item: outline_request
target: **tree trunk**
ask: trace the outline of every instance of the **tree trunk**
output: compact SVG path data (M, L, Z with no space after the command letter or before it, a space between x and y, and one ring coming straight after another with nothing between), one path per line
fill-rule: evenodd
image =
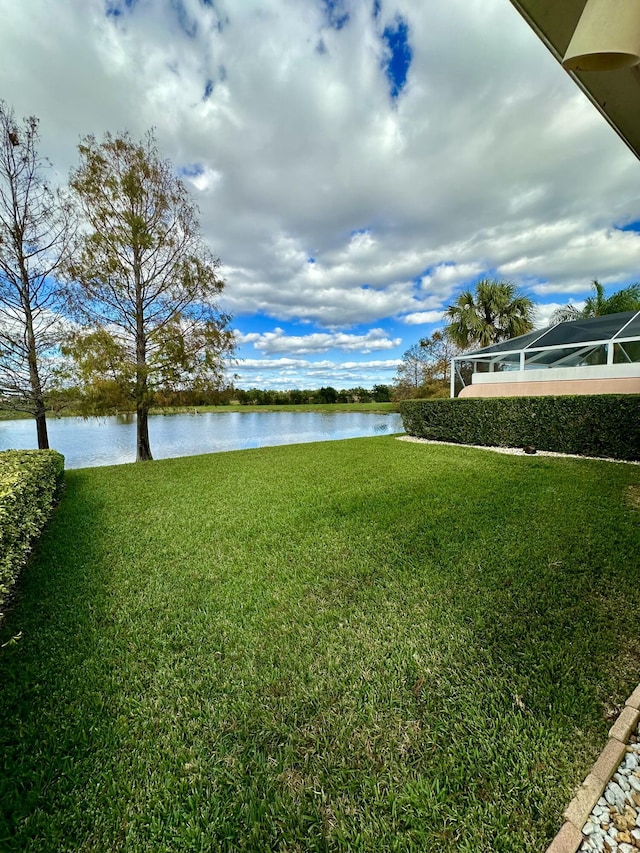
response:
M38 442L38 448L41 450L49 449L48 435L46 417L44 406L43 404L40 411L40 406L38 406L38 410L35 416Z
M149 461L153 459L150 447L148 423L149 402L148 398L146 353L147 345L144 326L143 287L140 265L138 248L134 246L134 274L136 290L136 384L135 393L136 397L137 433L137 449L136 458L137 462Z
M49 449L46 415L46 410L38 366L37 350L33 319L30 305L25 296L24 301L24 306L26 326L26 333L28 353L29 379L32 399L34 404L34 415L36 422L38 445L39 450ZM23 272L23 281L26 281L26 272ZM28 292L25 284L24 294Z
M137 430L137 449L136 462L153 460L150 447L148 425L148 410L147 406L138 404L136 409L137 419L136 432Z

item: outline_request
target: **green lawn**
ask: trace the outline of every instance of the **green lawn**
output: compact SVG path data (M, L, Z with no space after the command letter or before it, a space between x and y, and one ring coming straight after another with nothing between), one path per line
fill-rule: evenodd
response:
M20 597L0 632L0 683L0 851L203 851L419 851L423 853L514 853L542 851L560 826L562 810L604 744L614 707L625 700L640 678L640 568L638 564L640 467L596 461L506 456L471 449L413 444L386 437L245 451L67 473L67 491L22 582Z

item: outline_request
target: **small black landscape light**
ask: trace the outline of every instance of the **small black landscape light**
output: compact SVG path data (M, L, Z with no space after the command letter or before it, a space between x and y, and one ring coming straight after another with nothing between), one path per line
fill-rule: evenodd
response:
M536 448L530 445L525 445L523 448L524 453L529 455L533 455L537 453Z

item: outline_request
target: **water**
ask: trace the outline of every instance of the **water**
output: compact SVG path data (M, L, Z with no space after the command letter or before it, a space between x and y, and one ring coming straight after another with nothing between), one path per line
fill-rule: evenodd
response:
M152 454L157 459L260 447L399 433L403 431L400 415L347 412L210 412L198 414L154 415L149 417L149 429ZM136 434L135 416L126 415L94 419L70 418L48 419L49 445L64 455L66 469L135 462ZM37 447L35 423L32 419L0 421L0 450L12 448L33 449Z

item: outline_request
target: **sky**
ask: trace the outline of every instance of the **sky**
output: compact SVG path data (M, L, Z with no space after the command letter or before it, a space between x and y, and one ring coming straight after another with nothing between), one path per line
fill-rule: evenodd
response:
M199 208L202 232L221 263L226 284L220 306L231 314L238 345L237 386L267 388L366 387L391 383L404 350L443 325L442 311L483 276L512 281L535 301L539 326L562 304L583 302L596 278L611 292L640 278L640 164L506 0L150 0L0 0L0 96L20 116L35 115L40 119L41 153L52 161L55 180L64 181L78 161L77 144L84 135L128 131L137 139L153 126L159 148L189 188Z

